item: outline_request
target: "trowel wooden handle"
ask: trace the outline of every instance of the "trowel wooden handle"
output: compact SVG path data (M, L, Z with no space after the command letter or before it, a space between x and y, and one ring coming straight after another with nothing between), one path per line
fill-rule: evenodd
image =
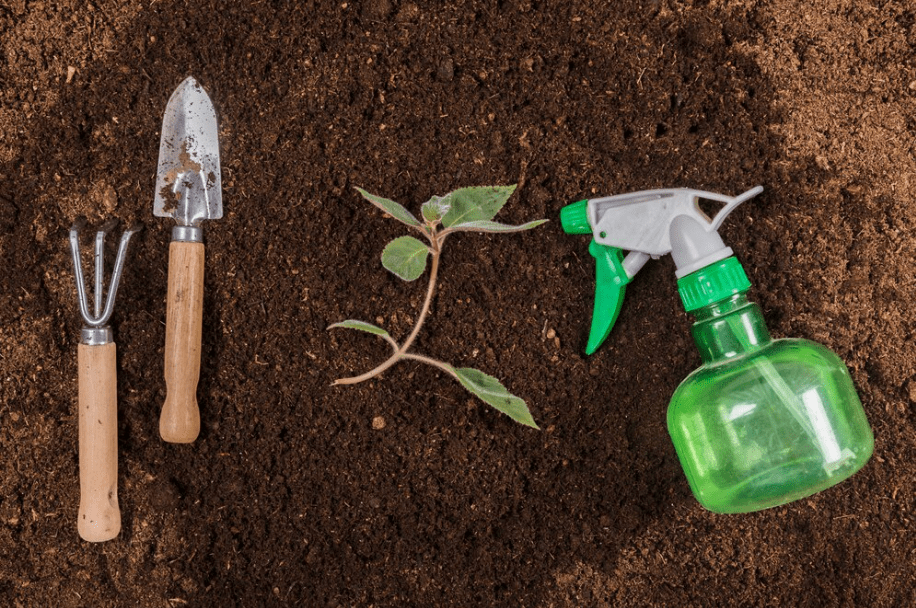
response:
M95 542L110 540L119 534L121 523L117 492L117 404L116 381L116 347L114 343L100 345L78 344L79 395L79 445L80 501L78 516L78 532L85 541Z
M205 246L198 242L171 241L169 260L165 355L165 379L168 393L160 416L160 436L166 441L176 443L191 443L198 437L200 426L200 417L196 394L200 370Z

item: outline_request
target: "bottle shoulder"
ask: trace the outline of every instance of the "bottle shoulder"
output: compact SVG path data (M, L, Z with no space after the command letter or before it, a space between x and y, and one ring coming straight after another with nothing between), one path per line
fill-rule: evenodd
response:
M820 343L801 338L782 338L772 340L767 344L750 352L719 361L704 364L689 375L687 379L697 375L701 377L731 372L745 368L754 368L762 358L772 362L785 363L791 362L801 366L842 365L845 369L845 364L839 356L831 350Z
M685 399L692 401L700 394L725 390L750 382L765 380L776 370L796 390L802 391L807 387L823 384L833 384L839 382L845 385L852 383L846 365L838 355L823 345L813 341L797 338L784 338L775 340L752 352L721 361L705 364L688 375L677 388L671 400L672 406Z
M821 343L802 338L780 338L772 340L772 346L777 350L790 350L809 351L813 353L817 353L825 359L835 359L840 360L839 356Z

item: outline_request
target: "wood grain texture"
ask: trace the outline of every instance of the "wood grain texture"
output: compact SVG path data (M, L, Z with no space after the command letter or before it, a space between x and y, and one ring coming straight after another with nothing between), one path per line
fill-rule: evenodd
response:
M79 445L80 501L78 516L78 532L85 541L98 542L109 540L117 536L120 530L121 522L117 491L117 409L116 344L90 345L82 344L78 346L79 392Z
M191 443L197 438L200 428L200 417L196 394L200 370L205 248L202 243L172 241L170 245L167 304L165 359L165 379L168 393L160 416L160 436L166 441L174 443Z

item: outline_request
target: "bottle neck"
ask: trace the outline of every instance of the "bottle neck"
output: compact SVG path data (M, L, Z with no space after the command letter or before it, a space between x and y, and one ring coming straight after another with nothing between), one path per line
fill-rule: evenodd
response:
M707 364L733 359L754 352L772 341L758 305L747 300L746 292L742 291L734 295L707 305L692 312L695 317L695 323L690 330L703 360Z

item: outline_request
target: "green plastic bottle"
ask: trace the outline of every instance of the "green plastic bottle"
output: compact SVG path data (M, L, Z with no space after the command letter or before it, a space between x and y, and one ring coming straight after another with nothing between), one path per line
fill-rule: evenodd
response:
M874 439L847 368L840 358L824 346L803 339L771 339L758 306L747 299L750 282L731 249L725 246L716 230L735 207L762 191L759 186L734 198L707 192L683 189L652 190L583 201L566 206L561 213L562 226L567 233L591 233L594 239L588 249L597 262L595 306L586 353L594 352L608 335L620 311L626 285L648 259L671 253L677 267L678 287L685 309L696 317L691 331L704 363L675 390L668 411L668 429L692 491L704 508L721 513L751 512L788 503L830 487L851 476L867 462L873 451ZM699 199L715 200L725 205L712 220L699 208Z
M869 459L873 450L873 436L846 366L832 351L815 342L799 339L771 339L758 306L745 297L750 284L737 258L731 257L679 279L679 290L686 310L695 316L692 334L704 364L682 382L673 395L668 411L668 429L694 495L704 507L714 512L735 513L755 511L781 505L810 495L834 485L856 473Z

